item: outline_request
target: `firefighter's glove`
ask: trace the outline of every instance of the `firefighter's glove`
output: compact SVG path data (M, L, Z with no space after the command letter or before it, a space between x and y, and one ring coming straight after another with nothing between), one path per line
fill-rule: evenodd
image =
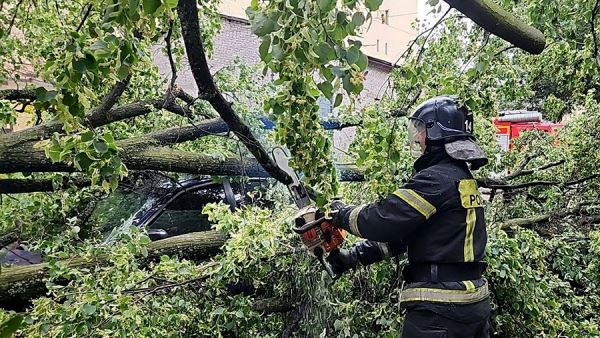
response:
M340 249L331 252L327 257L327 260L331 266L333 271L336 275L340 275L347 271L356 267L359 263L357 254L355 250Z
M330 207L331 212L330 210L329 218L332 220L332 224L337 227L343 228L343 218L345 214L345 210L352 207L353 206L348 206L345 204L339 199L335 199L331 202Z

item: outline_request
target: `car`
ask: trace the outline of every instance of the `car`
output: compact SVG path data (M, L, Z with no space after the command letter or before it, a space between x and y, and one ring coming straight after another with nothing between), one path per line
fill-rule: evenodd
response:
M97 208L98 213L108 212L121 219L116 219L104 220L101 226L106 233L109 229L111 224L119 224L114 230L107 234L107 240L111 240L119 231L127 228L132 225L138 227L145 227L152 240L162 239L187 233L209 230L212 225L208 220L208 216L202 213L202 209L209 203L226 203L233 212L241 205L252 203L269 203L265 198L251 197L251 191L256 195L270 184L263 178L246 178L242 181L232 181L228 178L213 179L209 178L193 178L177 181L165 180L153 183L151 187L144 185L131 189L123 189L117 199L112 201L108 199L102 202L112 204L113 208L106 209L101 206ZM113 213L114 207L122 208L119 199L132 202L134 208L128 208L129 216L122 213ZM93 216L89 218L93 221L99 218Z
M209 230L212 225L202 210L208 203L225 202L233 212L242 205L251 203L265 205L270 205L269 200L261 196L261 192L270 187L271 183L266 178L246 178L235 182L228 178L192 178L176 181L161 175L152 175L123 182L117 190L98 202L83 229L92 228L97 229L104 234L104 242L114 241L117 235L132 226L145 227L151 240L157 240L192 232ZM42 262L42 255L29 251L26 247L14 246L0 253L0 265L27 265Z

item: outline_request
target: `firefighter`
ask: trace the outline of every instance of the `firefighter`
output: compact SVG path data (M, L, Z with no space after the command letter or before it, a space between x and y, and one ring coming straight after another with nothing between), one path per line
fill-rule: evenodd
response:
M473 115L468 109L459 105L455 99L448 97L434 97L421 104L409 119L408 140L412 153L418 158L414 164L416 174L403 186L385 199L372 204L342 207L333 217L333 224L367 240L358 243L348 250L342 249L329 255L328 259L335 272L340 274L359 265L365 266L402 253L407 252L409 264L403 270L404 287L401 293L400 303L407 311L404 323L402 337L488 337L490 309L488 285L482 274L485 268L484 255L487 238L482 199L470 170L478 169L488 162L485 154L475 141L473 134Z

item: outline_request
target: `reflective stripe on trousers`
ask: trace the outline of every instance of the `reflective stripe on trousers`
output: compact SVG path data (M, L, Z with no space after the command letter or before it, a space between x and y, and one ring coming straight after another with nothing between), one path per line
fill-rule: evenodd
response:
M449 303L472 303L480 301L488 297L489 293L488 284L486 283L478 288L471 287L472 283L470 281L466 290L458 290L429 288L407 288L402 291L401 300L402 303L406 302L423 301Z

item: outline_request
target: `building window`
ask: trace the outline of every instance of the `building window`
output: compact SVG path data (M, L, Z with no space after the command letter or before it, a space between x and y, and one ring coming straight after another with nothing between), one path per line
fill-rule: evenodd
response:
M389 24L389 10L383 10L380 15L382 24L390 25Z
M377 39L376 44L376 51L379 52L379 39Z
M387 56L388 51L388 47L387 49L388 45L386 41L385 46L385 52L384 52Z

